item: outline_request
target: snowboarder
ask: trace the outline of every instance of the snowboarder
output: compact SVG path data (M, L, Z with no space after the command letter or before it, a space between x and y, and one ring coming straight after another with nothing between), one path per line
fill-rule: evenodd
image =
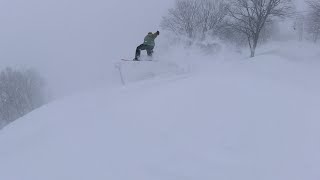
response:
M149 56L151 57L153 53L153 48L154 50L155 43L154 41L157 36L161 34L160 33L158 30L156 33L149 32L145 37L144 39L144 43L140 45L136 48L135 58L132 60L137 61L139 61L140 53L141 55L141 50L146 50L148 55Z

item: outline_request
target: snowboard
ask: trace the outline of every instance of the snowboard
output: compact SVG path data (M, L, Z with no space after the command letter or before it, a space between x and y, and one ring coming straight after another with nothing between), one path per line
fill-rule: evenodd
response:
M131 60L127 59L120 59L123 61L130 61L135 62L148 61L152 61L154 60L150 60L142 59L138 61Z

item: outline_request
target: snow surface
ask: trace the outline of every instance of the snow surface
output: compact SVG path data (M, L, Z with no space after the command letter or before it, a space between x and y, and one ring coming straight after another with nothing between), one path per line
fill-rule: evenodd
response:
M162 67L170 63L164 61L135 64L122 64L128 73L141 73L148 68L151 73L158 65L159 69L156 75L137 82L131 81L122 87L103 88L58 100L39 109L13 123L0 132L0 179L13 180L86 180L90 179L99 180L111 179L116 180L132 179L147 180L175 180L179 179L224 180L320 180L320 142L319 121L320 117L319 46L290 42L272 44L259 51L256 58L247 59L224 53L217 56L215 60L205 56L185 56L194 61L199 60L197 69L188 69L186 63L180 66L183 70L175 74L161 71ZM179 65L179 61L173 62Z
M170 44L163 31L158 39L153 62L130 63L117 61L118 59L131 57L144 36L148 32L157 30L161 17L175 1L169 0L150 0L128 1L110 0L106 1L62 0L49 1L33 0L5 0L0 2L0 17L2 24L0 31L0 70L6 66L27 66L36 67L48 80L58 100L39 109L16 121L0 131L0 180L128 180L290 180L320 180L320 80L319 46L291 41L287 42L274 42L259 48L255 58L247 59L249 51L237 52L222 45L220 53L203 55L200 49L187 49ZM281 41L291 38L294 34L288 32L291 26L283 29ZM121 82L119 67L125 84Z

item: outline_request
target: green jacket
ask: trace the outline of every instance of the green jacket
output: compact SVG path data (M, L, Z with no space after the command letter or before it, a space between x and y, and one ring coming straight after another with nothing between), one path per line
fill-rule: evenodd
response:
M144 39L144 44L143 42L144 45L155 46L155 40L154 42L155 38L159 35L158 34L149 32L148 34Z

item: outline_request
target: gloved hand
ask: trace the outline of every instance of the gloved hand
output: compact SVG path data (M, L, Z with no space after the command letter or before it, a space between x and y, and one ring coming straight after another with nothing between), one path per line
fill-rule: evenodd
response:
M160 32L158 31L155 33L158 35L160 35Z

